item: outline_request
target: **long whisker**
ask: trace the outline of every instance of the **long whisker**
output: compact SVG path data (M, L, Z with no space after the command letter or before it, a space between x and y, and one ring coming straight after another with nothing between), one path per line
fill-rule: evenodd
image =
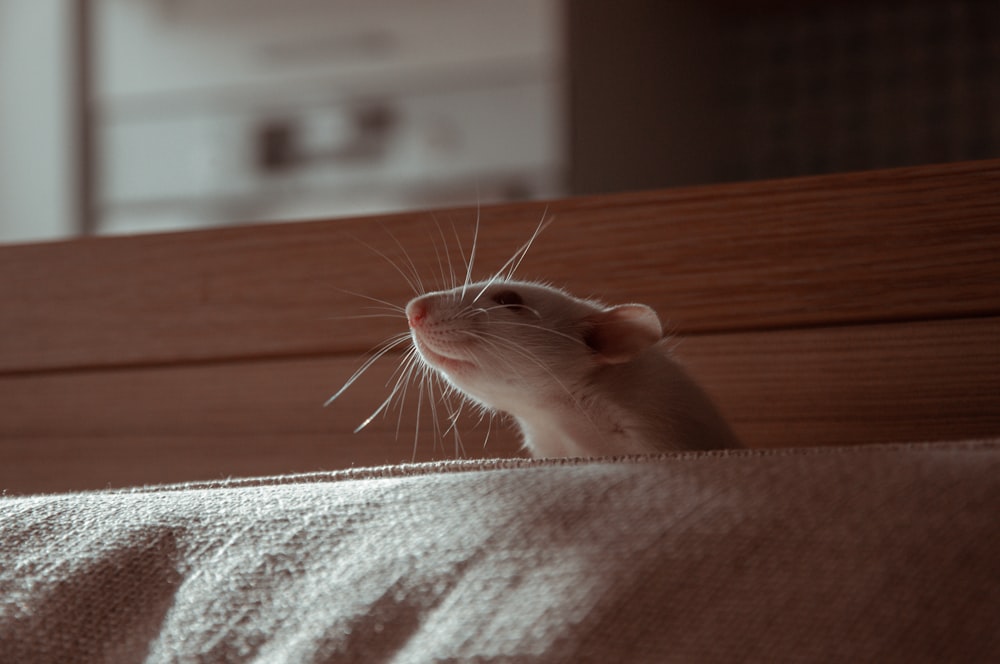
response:
M407 392L415 374L422 371L422 364L416 352L416 348L411 348L411 352L407 353L406 366L405 371L401 373L396 385L396 390L402 385L399 401L397 424L394 438L398 441L402 423L404 406Z
M419 273L409 253L398 239L384 224L380 223L382 230L387 233L392 240L402 252L410 271L413 281L420 289L415 291L417 295L427 292L425 288Z
M509 259L499 268L494 276L498 278L503 274L506 269L507 273L506 280L510 279L514 271L520 264L535 240L547 224L543 213L542 218L531 235L528 240L518 247Z
M550 225L554 219L553 217L546 220L546 216L548 212L548 205L546 205L541 216L539 223L532 235L527 242L524 248L520 253L520 257L507 274L507 280L511 280L536 239L544 229Z
M471 305L456 315L456 317L467 318L472 318L479 314L486 314L487 316L493 311L509 308L515 305L493 305L486 307L472 307ZM516 306L535 315L537 318L541 319L541 315L538 309L522 304ZM503 321L495 321L498 322L505 322Z
M389 407L400 390L401 385L404 386L404 394L405 392L405 387L408 383L410 374L412 373L412 357L407 353L406 359L397 366L397 372L405 362L407 368L402 372L393 389L383 403L371 413L354 431L356 434L366 427L381 413Z
M486 434L484 438L483 445L483 449L486 449L487 445L492 429L494 418L494 414L490 411Z
M493 320L493 324L500 325L524 327L537 330L562 337L582 346L586 345L584 341L570 334L537 324L519 322L515 321L501 320ZM456 318L470 319L475 317L480 314L488 314L492 311L506 308L511 305L496 305L488 307L470 307L456 315ZM541 319L541 315L538 310L526 305L517 305L521 308L533 313L537 318Z
M417 284L412 278L403 271L403 269L392 260L384 253L356 236L351 236L358 242L370 250L390 264L400 275L416 296L422 293L423 289L418 289Z
M499 280L509 281L512 277L514 272L520 265L535 240L546 227L551 223L551 218L548 222L543 212L543 216L529 240L520 246L508 260L488 279L483 287L473 299L475 303L491 285ZM508 272L506 276L503 275L506 270Z
M385 413L392 408L394 403L398 405L399 417L397 424L396 439L398 439L399 422L401 422L406 389L413 371L413 359L408 353L398 365L393 375L399 374L399 375L389 395ZM380 411L376 410L366 422L362 426L366 426ZM399 395L400 399L394 399ZM391 381L391 377L387 384Z
M388 314L397 317L395 318L405 317L405 311L401 310L399 307L382 304L374 305L376 304L370 304L358 308L361 310L372 313L372 312Z
M442 433L442 440L448 436L449 432L453 432L455 443L455 452L457 458L460 455L465 457L465 450L457 424L465 403L464 399L460 401L457 408L454 407L450 400L452 389L450 385L446 385L444 381L438 376L437 381L442 394L442 403L447 411L450 424Z
M462 263L465 269L468 270L469 262L467 258L459 235L453 219L449 215L449 223L451 227L452 233L455 239L456 245L458 248ZM453 286L458 287L457 281Z
M420 421L424 391L424 380L420 380L418 384L419 389L416 416L412 461L416 462L417 451L419 436Z
M578 345L586 346L586 343L581 339L570 334L557 330L534 324L511 321L493 321L498 325L524 327L537 330L565 338Z
M477 186L477 208L472 247L470 253L467 268L465 280L462 287L462 297L464 298L467 288L471 283L471 277L476 253L478 245L478 237L480 226L480 218L481 210L478 198L478 184Z
M465 402L461 400L457 409L453 409L449 408L448 411L450 426L445 430L443 435L447 436L450 432L456 428L458 419L460 415Z
M438 267L438 272L440 276L439 289L445 289L449 288L448 283L449 283L447 274L445 273L443 260L437 244L437 239L432 236L431 234L430 239ZM447 246L443 251L447 252Z
M372 414L367 417L359 426L355 428L354 433L358 433L366 427L382 412L389 406L395 394L391 393Z
M443 409L446 414L448 425L441 433L442 439L442 449L444 440L451 432L455 441L455 453L456 457L460 456L460 450L464 451L464 446L462 445L460 432L457 427L457 421L465 401L460 401L457 409L452 400L453 392L453 387L438 374L436 381L441 394L440 402Z
M405 313L405 308L391 302L370 296L345 289L337 288L337 290L346 294L361 298L389 307L390 310L397 311L400 313Z
M409 339L409 333L401 333L384 342L383 347L377 351L362 364L337 392L324 403L324 407L328 406L339 397L362 375L378 360L392 350Z
M432 212L431 215L443 244L444 248L444 252L447 262L448 269L450 276L450 281L446 281L446 287L450 289L457 287L457 279L451 257L451 252L448 244L447 239L437 218Z
M387 386L395 381L395 384L398 385L400 380L408 366L414 361L414 357L417 353L415 347L410 346L404 353L396 368L387 379L385 384Z
M453 433L453 438L455 442L455 453L456 457L465 458L467 455L462 439L460 431L457 425L462 409L464 402L460 402L459 407L456 409L450 412L451 423L450 428Z
M359 314L352 315L334 316L324 317L323 320L354 320L361 319L384 318L392 318L398 320L400 316L399 312L387 312L385 313Z
M428 404L428 409L431 415L432 429L432 453L436 448L438 440L441 439L440 430L440 426L435 395L435 386L438 381L437 377L434 376L427 380ZM442 442L442 450L444 449L443 440Z

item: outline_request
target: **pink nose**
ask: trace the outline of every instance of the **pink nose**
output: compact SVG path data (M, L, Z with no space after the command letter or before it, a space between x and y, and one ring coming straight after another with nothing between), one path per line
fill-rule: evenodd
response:
M407 305L406 312L409 326L412 328L418 327L426 317L427 313L427 308L426 303L420 300L414 300Z

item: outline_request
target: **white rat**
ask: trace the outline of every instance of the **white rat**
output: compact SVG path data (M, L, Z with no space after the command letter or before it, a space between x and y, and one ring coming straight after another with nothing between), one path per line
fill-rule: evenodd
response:
M420 295L411 300L405 309L414 345L421 359L464 395L487 408L508 413L520 428L526 449L535 457L598 456L737 447L741 446L706 394L673 359L664 342L660 320L650 307L638 303L608 307L543 284L496 278L486 281Z
M411 331L393 336L380 346L326 403L336 401L374 362L403 345L410 345L395 373L396 383L387 398L355 431L359 431L406 393L406 387L415 377L418 384L418 427L420 406L426 393L437 425L432 375L439 377L461 395L491 413L499 411L509 414L520 428L525 448L535 457L598 456L741 447L738 441L707 395L672 358L657 314L645 304L627 304L609 307L541 283L514 280L513 275L547 222L544 214L534 233L488 281L471 282L479 228L478 217L463 284L428 293L406 251L409 273L373 247L369 247L397 270L417 295L403 308L373 297L361 296L406 316ZM442 277L458 284L447 250L447 240L438 226L448 264L440 264ZM444 402L453 426L458 413Z

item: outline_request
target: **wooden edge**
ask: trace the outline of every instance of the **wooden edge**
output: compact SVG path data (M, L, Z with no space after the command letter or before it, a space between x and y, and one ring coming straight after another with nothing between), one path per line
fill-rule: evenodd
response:
M484 207L474 272L480 279L499 267L530 235L544 213L555 219L530 252L519 274L551 281L583 296L646 302L658 310L675 333L687 334L993 315L1000 309L1000 160L914 168ZM403 277L411 260L424 277L450 272L444 255L450 255L456 275L465 272L456 244L469 246L476 210L460 209L364 218L132 237L104 238L0 248L0 373L331 354L358 354L405 327L402 319L329 320L370 312L368 297L401 306L412 294Z

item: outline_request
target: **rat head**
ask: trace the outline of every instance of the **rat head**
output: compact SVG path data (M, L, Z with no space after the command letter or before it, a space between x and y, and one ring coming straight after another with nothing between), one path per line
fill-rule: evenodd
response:
M412 299L405 308L413 341L424 362L435 369L465 394L485 405L516 414L527 407L566 397L593 372L609 364L628 362L663 338L661 324L654 311L645 305L631 304L608 307L592 301L576 298L558 289L535 283L498 279L426 294Z

